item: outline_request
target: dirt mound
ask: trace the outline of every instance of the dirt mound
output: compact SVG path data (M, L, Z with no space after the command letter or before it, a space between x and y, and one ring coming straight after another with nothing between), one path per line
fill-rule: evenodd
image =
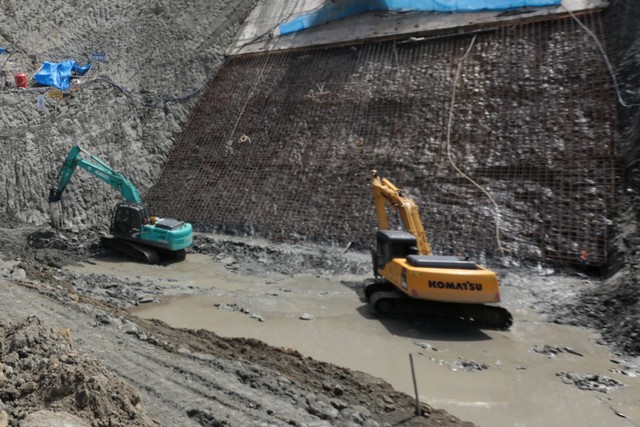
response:
M605 343L612 346L625 355L634 356L640 355L640 283L637 266L630 268L625 268L603 283L600 287L583 292L574 304L567 306L558 306L552 311L554 320L560 323L592 327L599 330Z
M30 317L18 323L0 323L0 347L1 351L0 376L0 396L2 409L8 417L9 425L16 426L30 414L44 409L73 414L87 421L93 426L156 426L160 424L149 418L140 404L140 396L138 391L129 386L98 362L74 351L73 338L68 329L54 330L45 327L37 317Z
M337 426L366 426L391 425L409 427L425 426L472 427L473 423L462 421L442 410L437 410L422 402L420 407L421 415L416 415L415 399L395 390L385 381L363 373L305 357L293 349L271 347L263 342L252 339L220 337L212 331L202 330L174 329L157 320L135 319L141 329L163 341L176 343L183 351L211 355L221 360L236 360L246 366L242 369L238 368L236 373L241 380L257 390L297 400L308 412ZM268 372L280 373L275 379ZM300 387L306 391L300 392Z

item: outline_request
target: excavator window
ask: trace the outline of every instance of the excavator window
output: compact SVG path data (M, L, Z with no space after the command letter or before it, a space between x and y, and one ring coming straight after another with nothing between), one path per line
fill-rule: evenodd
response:
M122 206L117 209L114 220L113 225L113 232L118 233L129 233L130 229L130 225L129 210L125 207Z
M404 231L394 230L378 230L377 235L377 244L378 264L381 269L394 258L406 258L407 256L417 254L416 239L412 234Z
M142 219L141 212L137 210L130 208L131 227L132 231L136 231L139 232L142 226Z

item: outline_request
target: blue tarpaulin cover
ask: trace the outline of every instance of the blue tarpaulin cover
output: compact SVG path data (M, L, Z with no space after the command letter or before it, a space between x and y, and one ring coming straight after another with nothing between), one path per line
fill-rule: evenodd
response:
M0 54L4 53L5 49L4 48L0 48Z
M77 65L75 61L70 60L58 63L44 62L38 72L34 75L34 79L39 83L46 86L53 86L63 90L68 89L71 76L73 72L77 75L83 75L91 68L92 64L90 63L84 66Z
M508 10L526 7L540 7L560 5L561 0L365 0L344 0L336 2L327 2L319 8L308 13L303 14L287 22L279 23L281 35L292 33L361 13L384 10L408 12L412 11L421 12L473 12L493 10Z

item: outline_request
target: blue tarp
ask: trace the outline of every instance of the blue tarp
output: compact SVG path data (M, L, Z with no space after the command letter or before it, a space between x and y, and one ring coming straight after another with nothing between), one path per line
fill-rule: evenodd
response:
M561 0L365 0L343 0L338 2L328 1L321 7L311 12L299 16L287 22L280 23L279 28L282 35L296 32L354 15L372 11L433 12L472 12L494 10L508 10L526 7L540 7L560 5Z
M73 72L77 75L83 75L91 68L92 64L90 63L84 66L78 66L75 61L68 60L60 63L44 62L39 70L34 76L35 81L46 86L53 86L63 90L68 89L71 76Z
M0 54L4 53L5 49L4 48L0 48Z

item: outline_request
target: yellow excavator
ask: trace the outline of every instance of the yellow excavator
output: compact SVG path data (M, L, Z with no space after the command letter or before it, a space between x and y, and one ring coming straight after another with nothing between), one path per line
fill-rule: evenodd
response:
M377 171L372 170L370 180L378 223L376 246L372 251L374 278L365 282L364 291L367 300L377 313L384 315L407 315L421 317L432 317L459 320L481 327L506 330L510 328L513 322L511 314L504 308L493 304L500 302L500 288L496 273L464 258L453 256L434 256L432 252L415 202L387 179L378 177ZM387 206L399 216L400 230L390 230Z

